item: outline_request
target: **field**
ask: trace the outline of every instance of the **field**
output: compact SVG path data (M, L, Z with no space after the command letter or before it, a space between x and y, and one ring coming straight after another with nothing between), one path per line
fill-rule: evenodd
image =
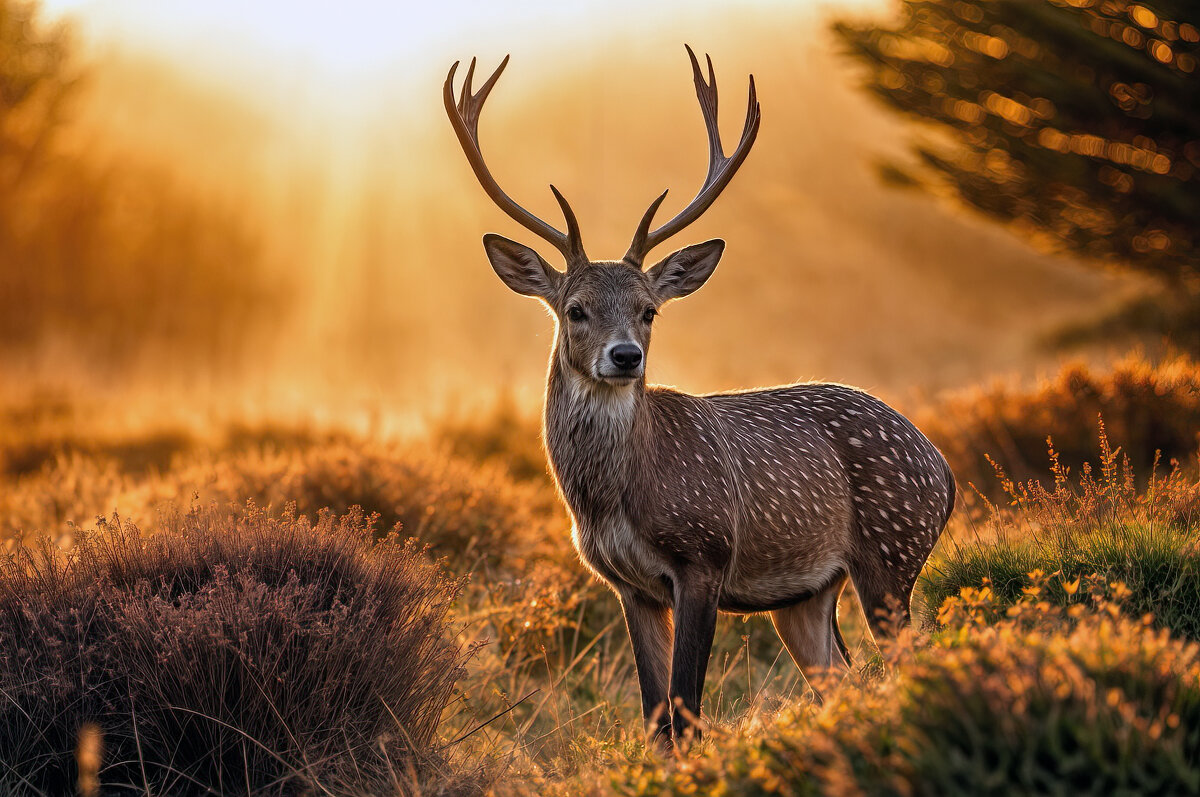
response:
M335 12L302 4L0 0L0 795L151 795L412 796L1200 794L1200 225L1200 123L1192 109L1200 60L1200 19L1181 1L836 0L821 6L770 0L473 4L470 16L419 3L348 0ZM580 563L540 437L546 358L558 330L541 305L511 295L489 267L479 237L492 229L534 243L481 192L446 120L438 91L450 64L478 53L482 70L513 54L480 128L490 167L515 199L557 225L548 181L571 198L593 257L622 253L639 212L668 186L662 217L674 214L704 176L705 126L697 113L682 41L711 52L722 87L721 127L732 136L750 72L764 111L755 148L723 196L676 244L725 238L724 258L704 288L654 317L647 380L698 393L821 379L859 386L903 412L944 452L958 483L956 507L918 581L911 626L875 641L851 589L837 610L853 662L844 680L805 681L765 616L720 616L703 699L702 735L665 754L645 740L634 660L618 599Z
M678 760L666 761L644 748L632 658L615 598L580 566L570 544L568 522L546 473L535 420L506 404L483 416L434 420L424 431L388 440L328 424L271 425L161 418L121 423L82 396L31 395L5 404L0 523L10 551L2 613L8 628L41 634L0 658L9 699L42 717L50 737L29 749L23 718L9 710L0 734L9 792L53 790L72 779L79 728L99 735L100 782L169 791L254 773L254 788L315 793L611 794L904 793L916 782L945 794L1017 789L1103 793L1197 787L1198 687L1200 489L1194 457L1200 366L1184 357L1155 365L1129 358L1105 370L1074 366L1041 384L947 394L912 413L926 419L964 482L959 508L920 582L914 630L878 650L864 637L858 607L849 593L840 609L856 667L820 707L763 617L722 617L706 694L706 739ZM997 431L1010 445L994 452L999 473L985 474L978 460ZM1014 483L1008 473L1042 462L1041 481ZM1092 402L1077 402L1080 384L1091 385Z

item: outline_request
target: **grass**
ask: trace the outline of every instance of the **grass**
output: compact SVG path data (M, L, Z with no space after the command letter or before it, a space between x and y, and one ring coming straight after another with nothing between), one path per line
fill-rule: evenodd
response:
M1131 446L1113 450L1104 434L1072 451L1097 451L1095 470L1052 453L1053 469L1041 480L994 479L1001 500L964 502L920 583L927 626L879 652L869 643L852 596L840 608L858 668L820 709L764 618L721 617L705 695L706 741L683 758L664 760L644 749L634 665L617 602L576 560L564 515L542 466L534 421L509 405L491 415L436 424L426 438L397 440L274 425L187 429L149 423L142 432L104 426L104 418L54 404L0 412L0 455L32 450L29 464L1 475L0 517L15 563L37 551L54 563L105 552L95 541L116 538L116 561L159 550L158 567L195 560L194 544L215 562L232 550L276 550L297 534L293 582L255 566L205 570L202 579L148 576L111 605L127 608L105 627L118 636L153 605L161 622L142 624L112 648L144 670L161 652L196 648L201 630L217 630L236 649L243 632L306 639L334 623L370 620L326 617L327 604L304 603L338 568L307 551L331 544L369 573L398 561L442 598L402 607L438 627L431 707L415 722L347 694L351 683L383 681L424 660L396 640L384 644L348 630L334 666L313 680L287 645L262 644L259 651L284 653L255 661L276 677L269 704L224 701L214 678L226 679L234 665L197 657L191 688L147 678L131 699L114 692L129 676L112 674L113 689L87 692L111 709L95 710L63 673L69 659L47 649L10 683L41 690L60 729L53 761L37 777L74 778L70 756L79 742L102 784L139 783L141 763L178 788L155 763L173 727L155 705L181 705L244 731L287 760L286 767L257 746L269 788L298 783L321 784L337 795L488 792L496 795L858 793L1048 791L1188 791L1195 779L1194 652L1188 641L1197 638L1200 486L1188 461L1139 473ZM69 603L89 596L79 569L69 591L44 588L23 565L2 575L14 595ZM189 743L192 777L227 779L246 766L224 757L234 743ZM1192 365L1141 366L1138 391L1190 385ZM1046 440L1045 415L1006 416L1022 440ZM386 758L368 741L335 744L321 733L331 722L358 729L359 740L384 740ZM1130 400L1130 406L1186 408L1185 394ZM188 612L217 612L217 596L238 623L196 622ZM1062 423L1069 436L1098 424L1083 401L1080 415ZM86 531L113 508L138 521L139 533L125 521ZM1088 372L1093 384L1128 384L1120 363L1111 373ZM465 582L437 580L427 554ZM71 626L51 611L58 629L36 639L66 638ZM412 743L395 732L396 720L420 728ZM968 417L987 418L1004 407L990 400ZM291 737L334 747L314 754ZM189 662L168 654L181 679ZM47 533L54 547L28 548ZM290 719L272 724L272 704ZM1042 386L1016 398L1033 403ZM374 526L354 506L379 516ZM398 538L376 542L395 525Z
M1001 478L1010 500L1004 509L993 507L984 535L945 547L925 569L919 588L930 613L966 588L988 588L1002 605L1016 602L1041 572L1059 577L1044 588L1048 598L1062 605L1095 601L1100 593L1111 599L1114 584L1121 585L1122 605L1136 616L1152 615L1156 623L1183 637L1200 640L1200 549L1196 532L1200 525L1200 480L1177 466L1164 475L1152 471L1144 488L1138 488L1131 462L1111 445L1102 425L1097 441L1101 454L1099 473L1086 466L1078 479L1072 479L1051 447L1053 486L1035 480L1020 484Z
M889 649L890 677L851 680L822 708L794 702L733 729L714 728L713 739L682 761L630 760L617 768L583 773L559 792L633 795L934 794L940 795L1193 793L1200 785L1200 656L1197 647L1129 618L1112 604L1074 615L1026 595L1002 621L984 618L967 598L955 629L929 638L910 636Z
M168 466L143 469L107 451L74 450L59 453L36 471L16 478L0 500L0 536L19 539L31 531L62 535L118 508L147 528L158 528L160 510L174 506L214 506L241 512L251 504L279 509L293 503L298 514L313 520L326 508L339 515L356 506L379 517L379 528L386 532L399 524L406 535L431 546L435 555L449 557L456 572L476 571L491 576L523 572L535 559L556 556L548 526L563 516L548 488L516 483L496 466L479 466L418 444L353 442L335 438L316 444L231 446L173 456ZM131 441L134 462L141 462L141 446Z

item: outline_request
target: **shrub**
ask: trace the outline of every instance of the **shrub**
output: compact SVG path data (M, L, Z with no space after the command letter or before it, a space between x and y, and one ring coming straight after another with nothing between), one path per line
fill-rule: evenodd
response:
M0 713L0 787L8 794L71 792L77 734L88 723L99 727L104 752L100 780L109 787L173 794L243 792L292 794L332 787L352 787L356 793L424 775L433 761L432 736L461 670L461 652L445 637L446 614L457 590L411 546L390 538L372 545L372 530L359 511L337 520L325 512L315 525L290 513L276 519L255 510L240 518L195 511L174 519L163 533L147 537L117 518L81 535L66 554L48 545L21 549L0 564L0 686L5 696Z
M381 528L390 529L399 522L403 534L430 545L435 553L449 557L457 570L466 571L478 565L510 574L523 572L531 558L554 555L567 536L548 531L547 513L552 497L535 487L515 484L495 467L480 467L414 446L336 443L321 446L277 452L255 451L180 468L160 486L157 500L185 500L194 493L202 500L241 506L248 502L278 507L294 502L297 513L314 518L324 508L339 514L354 506L379 515Z
M1124 452L1137 473L1147 475L1156 460L1190 462L1200 446L1200 364L1184 356L1155 364L1131 356L1100 372L1081 364L1067 366L1054 377L1031 388L1001 383L948 396L915 416L919 427L941 448L961 485L971 484L995 497L1000 492L989 457L1019 482L1045 475L1046 439L1051 434L1062 465L1073 471L1100 456L1097 433L1101 416L1113 439L1125 442Z
M617 793L643 795L742 794L1000 795L1005 794L1183 794L1200 790L1200 656L1196 647L1126 617L1109 605L1101 612L1067 612L1027 597L1016 614L996 623L964 611L964 623L923 644L910 644L897 651L893 679L846 686L822 709L794 705L742 735L719 739L699 756L670 768L659 761L641 762L605 776Z
M1090 614L1072 628L1058 627L1035 609L1032 623L1013 620L994 626L974 625L952 635L906 666L898 694L897 759L921 792L937 794L1183 794L1200 790L1200 668L1196 646L1171 639L1165 630L1153 631L1141 622Z
M38 472L18 478L7 491L0 492L0 536L18 539L35 531L58 536L68 530L68 523L83 525L116 509L147 526L156 525L158 507L194 504L245 509L250 503L278 509L294 502L298 514L314 520L323 508L340 515L355 506L379 516L379 528L389 531L399 522L402 534L430 545L436 554L449 557L455 569L464 572L481 565L496 575L519 576L535 558L561 561L572 553L561 511L552 492L540 485L515 483L496 466L476 466L439 452L408 445L330 441L285 449L255 448L179 457L167 471L139 474L126 472L116 460L77 453L59 455Z
M1200 547L1195 536L1200 528L1200 480L1176 468L1164 475L1152 473L1144 489L1137 489L1130 460L1112 448L1102 426L1097 445L1101 453L1099 474L1085 465L1077 479L1072 479L1051 448L1053 487L1034 480L1020 485L1002 477L1011 506L992 510L992 533L948 547L930 563L922 575L920 592L928 609L935 611L946 599L966 588L989 588L1001 606L1013 605L1028 589L1043 589L1047 598L1063 606L1113 596L1108 585L1120 583L1124 608L1136 615L1153 614L1155 622L1186 638L1200 640ZM1030 573L1050 573L1062 577L1041 585L1033 584Z

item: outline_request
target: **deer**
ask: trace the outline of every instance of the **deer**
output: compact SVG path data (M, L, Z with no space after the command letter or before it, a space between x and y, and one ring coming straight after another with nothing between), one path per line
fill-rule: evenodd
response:
M557 187L549 186L565 218L565 233L538 218L507 195L490 173L479 147L480 110L510 60L507 56L475 93L473 58L456 102L454 63L442 88L445 108L472 172L495 205L563 255L566 270L557 270L532 248L491 232L482 243L492 269L509 289L547 305L556 325L545 390L543 441L553 478L572 519L572 542L583 564L615 592L622 609L638 677L646 738L667 750L700 737L702 692L719 612L769 615L782 643L811 686L820 675L845 676L852 664L838 621L839 597L851 582L874 640L893 635L911 621L910 603L915 581L955 508L955 480L943 455L907 418L870 394L841 384L815 382L701 395L646 384L646 363L652 328L664 304L694 293L710 279L726 246L721 238L686 246L645 267L649 253L695 221L712 205L747 158L762 121L752 74L744 129L734 151L726 156L718 128L716 78L708 55L706 78L691 47L686 45L709 143L708 172L696 196L673 219L650 229L666 192L650 203L622 260L589 260L575 214Z

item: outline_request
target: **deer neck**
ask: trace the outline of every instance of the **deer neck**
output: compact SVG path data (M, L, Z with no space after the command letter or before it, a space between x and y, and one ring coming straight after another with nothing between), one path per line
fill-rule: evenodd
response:
M629 386L615 387L597 383L573 370L556 346L550 365L544 418L547 449L555 477L571 510L578 521L597 520L624 511L624 504L628 500L631 475L638 457L640 430L646 428L646 409L644 377Z

